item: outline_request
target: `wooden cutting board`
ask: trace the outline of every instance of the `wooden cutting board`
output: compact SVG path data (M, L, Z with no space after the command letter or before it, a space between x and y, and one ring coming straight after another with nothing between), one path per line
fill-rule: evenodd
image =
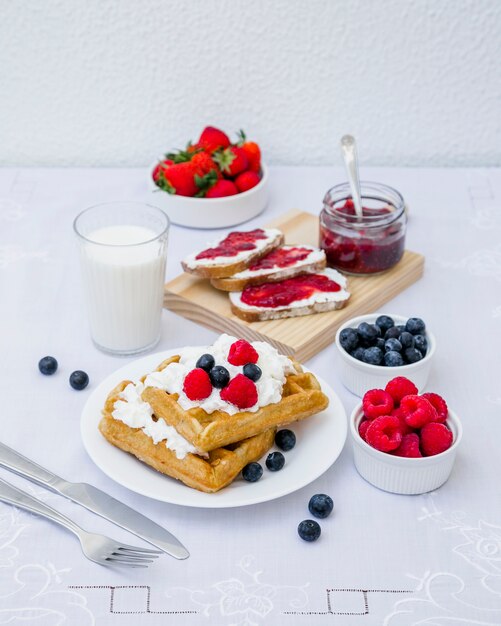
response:
M394 268L378 275L363 277L348 276L348 289L352 295L346 306L340 310L295 318L251 323L241 320L232 314L227 293L214 289L207 280L184 273L166 284L164 302L166 308L182 316L211 329L251 340L264 340L272 344L282 353L293 356L300 361L307 360L334 341L337 328L348 319L375 311L420 278L423 274L424 256L410 251L405 251L403 258ZM318 217L298 210L293 210L270 222L265 226L278 228L284 232L286 243L318 245Z

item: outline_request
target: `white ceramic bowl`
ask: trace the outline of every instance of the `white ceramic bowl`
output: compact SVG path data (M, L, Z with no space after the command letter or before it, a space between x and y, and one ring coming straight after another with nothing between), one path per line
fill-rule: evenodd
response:
M373 448L362 439L358 432L358 427L363 417L362 403L355 407L350 418L350 431L353 443L354 459L356 469L363 478L378 488L392 493L409 495L425 493L436 489L446 482L450 475L455 460L457 449L462 439L462 426L456 414L449 409L447 424L453 434L453 443L449 449L437 455L419 458L412 458L400 457L379 451Z
M346 328L357 328L361 322L373 323L382 313L376 313L352 318L343 324L337 331L335 340L339 356L339 373L344 386L355 395L362 397L368 390L376 388L384 388L389 381L398 376L405 376L414 382L420 392L424 389L428 380L436 347L436 342L432 333L426 327L426 334L428 342L428 349L425 357L416 363L395 367L390 367L367 364L356 359L343 349L339 340L340 332ZM405 323L408 318L398 315L388 314L394 321L396 325Z
M168 193L158 188L151 175L156 163L148 169L148 188L151 195L151 202L165 211L173 224L192 228L207 229L225 228L243 223L255 217L264 210L268 201L269 184L268 179L269 175L267 167L262 164L262 178L259 184L248 191L224 198L199 198L180 196Z

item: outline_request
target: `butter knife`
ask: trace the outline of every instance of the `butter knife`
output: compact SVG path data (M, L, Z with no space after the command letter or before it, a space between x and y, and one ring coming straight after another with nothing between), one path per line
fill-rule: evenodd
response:
M174 535L142 514L90 484L69 482L49 471L10 448L4 444L0 443L0 466L9 470L69 499L143 539L177 559L185 559L189 557L189 552Z

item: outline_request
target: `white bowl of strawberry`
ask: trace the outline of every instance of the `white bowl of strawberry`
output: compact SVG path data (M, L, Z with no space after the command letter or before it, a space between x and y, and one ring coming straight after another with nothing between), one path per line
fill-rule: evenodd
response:
M384 389L372 389L366 392L360 404L355 407L350 419L350 428L353 444L355 465L360 475L371 484L385 491L398 494L422 494L436 489L446 482L450 475L462 436L462 426L456 414L448 408L446 401L436 393L425 393L418 396L418 389L411 380L401 376L390 380Z
M258 143L248 140L242 130L238 135L237 141L232 143L227 134L216 128L208 126L202 132L197 142L188 144L185 150L168 153L165 157L154 164L148 174L148 187L154 195L154 202L165 211L174 224L195 228L224 228L248 221L263 211L268 201L268 171L261 161L261 152Z

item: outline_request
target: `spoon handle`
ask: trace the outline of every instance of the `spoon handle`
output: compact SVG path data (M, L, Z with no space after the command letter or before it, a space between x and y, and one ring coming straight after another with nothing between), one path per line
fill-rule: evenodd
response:
M353 136L349 135L344 135L341 139L341 148L348 176L349 183L354 204L357 217L362 218L363 216L363 212L361 198L361 192L359 174L358 160L355 140Z

